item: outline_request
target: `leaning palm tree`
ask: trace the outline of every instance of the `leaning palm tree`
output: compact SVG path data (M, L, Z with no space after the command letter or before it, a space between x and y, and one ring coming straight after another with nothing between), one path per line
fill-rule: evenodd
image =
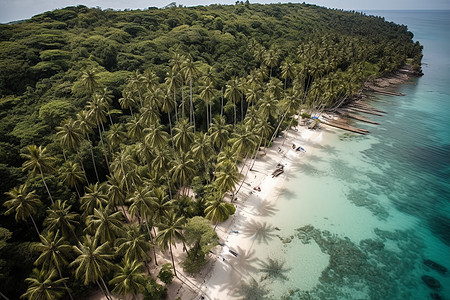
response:
M49 190L45 180L44 173L48 172L53 170L52 163L54 159L48 155L46 147L42 148L41 146L37 147L36 145L30 145L26 147L26 153L20 154L26 161L22 164L22 169L26 171L30 171L34 175L38 173L41 175L41 178L50 198L51 202L54 203L52 196Z
M31 276L25 280L29 285L27 291L20 297L30 300L50 300L59 299L63 294L64 296L65 288L61 285L69 278L63 278L56 280L53 279L57 276L57 271L54 269L50 271L44 270L33 269Z
M96 282L99 287L104 293L108 300L111 300L109 291L104 281L103 276L113 268L112 260L114 256L110 250L108 241L98 246L98 240L90 236L85 236L83 243L79 243L78 246L74 246L73 248L78 257L68 266L76 266L75 273L76 279L82 278L85 286L92 282ZM99 280L103 283L103 287L100 285Z
M30 218L38 235L40 234L34 219L32 215L36 213L38 207L42 205L42 203L37 196L34 191L27 193L28 186L25 184L18 187L14 187L13 189L5 193L10 199L4 202L3 204L7 209L4 215L15 213L15 218L16 222L22 221L26 221L27 218Z
M207 206L205 209L205 218L206 218L212 221L211 222L215 223L215 225L214 230L219 222L223 222L228 219L230 215L234 214L235 210L235 208L233 204L223 201L219 195L215 195L216 199L213 199L207 202Z
M127 295L132 294L132 300L139 299L137 295L145 289L146 274L142 270L142 263L137 260L123 260L121 264L118 267L114 277L109 283L114 285L112 292L123 297L123 299L128 299Z
M77 236L75 232L75 228L79 225L79 214L71 211L71 205L67 205L67 201L57 200L52 206L52 207L46 210L48 214L43 224L47 227L47 230L55 232L60 230L63 236L63 237L67 238L71 236L75 237L77 240Z
M176 240L183 241L184 239L182 231L186 222L185 218L178 216L174 211L166 217L162 219L162 223L158 227L159 231L156 239L161 246L163 250L169 249L171 255L172 263L174 270L174 275L177 276L177 273L175 267L172 248L172 245L175 245Z
M34 264L41 266L43 270L51 271L55 268L57 270L60 278L64 279L62 275L62 268L69 264L68 260L70 256L72 251L72 247L64 238L59 236L59 230L55 233L50 230L46 236L40 235L40 243L37 243L32 246L32 248L42 253L40 255L37 259ZM70 299L74 300L69 289L64 281L63 283L69 295Z

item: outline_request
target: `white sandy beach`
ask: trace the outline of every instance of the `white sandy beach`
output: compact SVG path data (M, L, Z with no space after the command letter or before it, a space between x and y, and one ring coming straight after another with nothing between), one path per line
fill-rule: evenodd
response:
M169 298L174 300L177 296L186 299L235 299L236 288L243 282L251 278L249 271L254 271L256 267L254 262L258 255L253 248L254 242L263 239L265 230L275 230L264 221L265 217L273 215L277 212L277 201L286 179L294 168L295 162L307 155L311 155L312 148L307 147L311 144L320 143L322 135L320 130L311 130L298 126L297 128L289 130L286 138L276 138L272 147L266 150L266 155L258 157L252 171L248 172L241 189L237 195L237 199L234 203L236 207L236 213L228 220L218 225L216 230L223 245L213 249L214 255L211 255L211 261L205 269L203 273L195 277L187 276L191 282L187 284L193 288L178 287L175 295L173 286L169 291ZM284 173L277 177L272 177L272 173L278 164L284 165ZM308 151L305 153L293 149L292 144L303 147ZM244 175L251 160L247 160ZM229 249L238 254L236 258ZM253 190L259 186L261 191Z

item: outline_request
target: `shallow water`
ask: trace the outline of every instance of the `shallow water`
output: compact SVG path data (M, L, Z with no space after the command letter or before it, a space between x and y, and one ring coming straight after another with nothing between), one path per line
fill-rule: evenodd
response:
M450 268L450 61L448 31L450 33L450 12L382 11L369 13L385 16L387 20L407 25L424 47L424 76L410 81L396 89L406 94L403 98L379 96L370 103L375 107L389 113L381 117L369 116L381 125L375 125L355 122L355 125L370 130L370 135L362 136L324 128L312 138L302 142L307 151L290 170L287 184L280 192L276 214L265 218L267 225L280 228L267 233L268 237L256 241L253 246L259 261L258 268L267 267L273 259L278 263L272 276L256 271L251 274L273 299L432 299L430 293L437 293L444 299L450 299L450 276L441 274L423 264L423 259L430 259ZM421 280L422 275L432 276L442 284L441 290L435 292Z

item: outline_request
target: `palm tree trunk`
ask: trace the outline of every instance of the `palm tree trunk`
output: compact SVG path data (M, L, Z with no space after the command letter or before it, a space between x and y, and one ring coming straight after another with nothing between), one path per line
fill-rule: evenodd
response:
M174 273L175 277L178 277L177 274L175 267L173 255L172 249L172 245L169 241L169 245L171 257L174 270Z
M222 86L221 93L221 111L220 115L223 116L223 105L224 107L223 101L224 99L223 88Z
M30 215L30 219L31 219L35 229L38 235L39 238L40 234L40 233L35 222L33 217Z
M6 297L3 293L0 292L0 296L4 298L6 300L10 300L10 299Z
M71 294L69 289L66 284L64 280L63 282L64 286L67 291L69 295L69 298L72 300L73 300L73 298ZM57 264L57 268L60 278L63 279L63 277L60 269L58 265Z
M98 281L97 279L96 282L98 286L102 292L106 297L108 300L111 300L108 295L107 293L102 287Z
M47 191L49 196L52 203L53 205L54 203L54 202L50 192L46 183L43 173L41 168L40 167L40 172L43 183Z
M86 134L88 140L90 145L90 149L91 155L92 160L95 173L97 181L98 182L100 182L97 170L94 156L92 143L89 138L88 134Z
M241 97L241 122L244 118L243 113L243 94Z
M176 89L174 85L174 98L175 110L175 114L176 122L178 122L178 107L176 99Z
M184 94L184 83L182 83L181 91L182 97L181 105L182 107L182 117L184 120L185 116L185 109L184 105L185 107Z
M87 183L88 183L88 179L86 173L83 162L80 156L79 160L82 171L83 169L83 174Z
M107 293L107 298L110 299L111 295L108 289L108 288L105 283L102 277L100 277L100 278L105 289L106 293L105 296Z
M80 199L81 197L81 196L76 184L74 186L77 194Z
M251 165L250 169L251 171L255 163L258 152L260 147L262 143L263 138L262 135L258 146L256 150L253 158L251 159L253 160Z
M193 80L191 75L190 80L190 108L192 111L192 120L194 128L194 134L195 132L195 112L193 104L193 88L192 90Z
M108 170L109 170L109 163L105 149L105 145L103 141L102 135L100 127L100 125L97 121L97 126L101 142L103 151L105 151L104 154L105 159Z
M156 254L155 246L153 238L154 238L148 226L148 222L146 220L146 226L149 236L150 236L153 247L152 246L153 250L154 257L155 263L155 265L158 265L157 261Z
M169 126L170 131L171 139L173 139L172 124L171 121L170 112L166 113L168 114Z

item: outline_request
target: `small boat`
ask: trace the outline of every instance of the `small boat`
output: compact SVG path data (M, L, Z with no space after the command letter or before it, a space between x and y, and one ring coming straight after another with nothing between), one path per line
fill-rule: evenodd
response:
M306 151L303 147L299 146L296 148L296 151L299 151L306 152Z
M285 172L284 171L283 169L279 169L275 170L272 174L272 178L277 177L281 174Z
M239 255L234 251L230 249L229 252L236 257Z

